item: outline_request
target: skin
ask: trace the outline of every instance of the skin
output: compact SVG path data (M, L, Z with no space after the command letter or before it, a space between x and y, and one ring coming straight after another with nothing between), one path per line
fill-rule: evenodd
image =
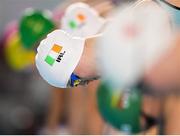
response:
M168 2L173 5L178 6L176 7L180 7L180 1L176 0L165 0Z
M179 84L180 86L180 45L179 47L180 41L180 34L178 34L178 35L173 43L173 45L175 45L173 49L169 51L166 55L162 57L154 67L148 71L147 72L145 76L145 79L147 83L157 90L162 91L167 91L177 89L180 87Z
M48 114L47 117L46 122L44 128L45 126L45 128L48 132L45 133L50 134L58 134L58 129L59 129L58 127L59 121L62 117L62 111L64 107L63 100L64 102L64 94L65 96L63 89L54 88L54 86L52 89L51 100L49 104Z
M96 39L99 37L92 37L94 38L90 38L86 39L83 53L79 62L75 70L74 69L74 73L81 77L85 78L86 77L93 77L98 75L98 71L96 65L96 60L95 49L95 45Z
M180 116L179 118L180 110L180 96L176 94L172 94L170 95L166 98L164 111L165 121L165 134L178 135L180 134Z

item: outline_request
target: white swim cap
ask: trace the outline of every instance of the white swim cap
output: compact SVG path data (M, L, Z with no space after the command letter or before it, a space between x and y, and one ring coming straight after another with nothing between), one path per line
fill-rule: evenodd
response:
M162 54L163 55L169 48L169 42L171 33L170 32L170 25L167 14L159 7L154 3L148 3L135 7L122 10L118 10L111 23L108 24L104 32L104 35L99 39L97 52L99 60L99 65L101 72L102 77L112 83L113 86L119 87L123 89L130 87L136 84L142 77L144 73L147 69L152 67Z
M41 42L37 50L36 61L36 65L39 72L43 79L53 86L62 88L66 88L69 80L81 57L84 47L85 39L79 38L75 38L71 36L67 33L61 30L56 30L46 36L48 37L42 41Z
M93 35L97 34L101 30L105 23L105 19L104 19L98 15L98 13L92 8L88 5L87 4L78 2L78 3L73 4L71 5L66 9L64 17L62 18L61 25L61 29L65 30L66 31L74 36L80 37L84 37L86 38Z

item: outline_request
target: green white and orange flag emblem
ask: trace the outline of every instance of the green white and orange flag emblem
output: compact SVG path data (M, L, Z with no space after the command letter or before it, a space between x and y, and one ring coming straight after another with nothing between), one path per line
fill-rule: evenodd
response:
M45 59L45 62L51 66L55 63L56 59L61 51L62 50L62 46L56 44L55 43L49 52Z

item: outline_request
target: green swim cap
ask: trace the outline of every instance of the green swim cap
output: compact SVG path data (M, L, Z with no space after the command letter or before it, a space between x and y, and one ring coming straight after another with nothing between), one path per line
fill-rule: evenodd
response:
M46 11L42 11L30 9L29 9L27 10L26 10L23 16L20 21L19 27L19 31L20 33L21 39L25 48L28 49L33 49L38 42L42 39L49 33L55 29L55 25L53 21L52 21L50 16L48 12Z
M141 95L139 91L137 90L132 90L128 92L118 91L113 90L105 83L101 83L101 84L97 92L98 106L100 113L104 119L106 121L114 127L128 134L132 134L140 132L141 128L140 127L140 121L141 101Z

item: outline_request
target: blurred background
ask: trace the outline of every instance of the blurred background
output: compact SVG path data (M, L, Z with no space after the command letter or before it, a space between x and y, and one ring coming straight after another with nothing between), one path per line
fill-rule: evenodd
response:
M21 16L26 8L32 7L36 9L38 9L47 10L45 9L53 10L59 5L65 1L66 0L55 0L51 1L47 0L8 0L4 1L0 1L0 19L1 17L0 26L0 31L2 35L3 28L7 25L6 24L13 20L17 20L20 19Z
M8 66L3 56L4 52L1 47L0 73L0 134L38 134L43 125L45 121L46 116L49 102L51 94L49 85L43 81L37 73L36 69L30 69L26 71L17 70L17 71ZM51 10L55 8L59 4L63 1L57 0L52 0L54 1L46 0L0 0L0 36L2 40L4 29L8 23L12 22L12 21L16 20L18 21L21 17L25 9L31 7L42 10L47 9Z
M100 84L100 81L93 81L87 86L82 87L82 86L71 89L61 89L55 88L47 84L40 76L34 64L34 59L37 46L41 40L49 33L55 29L60 27L60 21L67 6L74 2L77 2L77 0L0 0L0 134L83 134L126 134L142 133L148 129L150 134L157 134L158 129L157 122L161 124L162 101L161 97L147 94L141 94L141 91L136 90L132 93L125 94L113 93L106 85ZM83 1L96 9L102 17L106 17L107 13L112 10L118 5L135 1L133 0L78 0L79 1ZM171 116L177 117L179 112L176 112L177 108L172 108L176 102L176 107L178 107L179 100L176 94L176 98L169 96L166 101L167 107L162 111L167 114L167 118ZM168 124L173 128L174 120ZM168 111L172 111L177 113L175 116ZM97 88L101 85L98 91ZM177 128L178 133L180 129ZM125 107L125 110L121 110Z

